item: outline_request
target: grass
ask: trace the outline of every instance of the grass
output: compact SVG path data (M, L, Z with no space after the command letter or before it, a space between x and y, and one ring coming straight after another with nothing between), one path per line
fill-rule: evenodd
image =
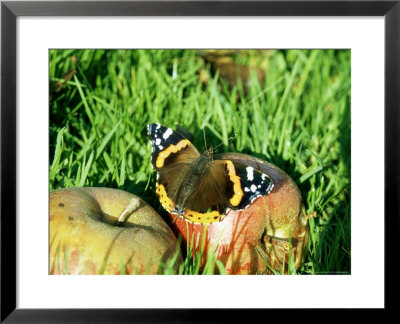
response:
M211 73L211 66L193 50L50 50L50 190L78 186L102 186L122 189L140 196L165 217L164 212L155 194L155 177L150 164L151 147L146 134L146 124L156 122L175 128L179 123L195 135L192 141L201 152L204 147L202 127L206 129L208 146L224 142L224 151L248 153L273 163L289 174L298 185L305 202L307 214L317 212L318 217L310 219L310 239L305 263L296 270L296 274L351 273L350 171L350 139L351 59L349 50L274 50L266 59L253 50L233 57L245 65L258 58L267 71L265 83L260 83L253 73L251 86L247 88L244 84L230 85L220 76L221 72ZM180 273L198 273L197 261L187 258ZM236 133L236 138L228 143L228 138Z

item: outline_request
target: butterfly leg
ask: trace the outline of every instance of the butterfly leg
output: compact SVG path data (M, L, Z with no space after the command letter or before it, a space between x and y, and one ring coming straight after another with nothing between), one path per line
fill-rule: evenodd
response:
M178 217L183 216L184 212L184 211L182 207L179 207L176 212L177 212L177 216L173 219L172 224L175 222Z

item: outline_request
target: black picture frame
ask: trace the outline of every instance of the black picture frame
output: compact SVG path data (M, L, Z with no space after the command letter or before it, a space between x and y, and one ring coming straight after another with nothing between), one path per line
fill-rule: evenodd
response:
M218 309L214 310L174 309L100 309L20 309L16 307L16 182L16 39L17 35L16 20L18 16L384 16L385 22L385 183L385 309L393 309L395 301L394 294L398 281L393 263L397 256L397 247L393 239L399 236L399 167L400 145L399 141L400 115L400 0L388 1L276 1L261 0L257 1L126 1L122 2L102 1L1 1L1 175L1 322L12 323L59 323L116 322L120 323L131 322L223 322L235 319L239 310ZM267 315L256 313L266 311L253 309L251 317ZM372 265L367 271L374 271Z

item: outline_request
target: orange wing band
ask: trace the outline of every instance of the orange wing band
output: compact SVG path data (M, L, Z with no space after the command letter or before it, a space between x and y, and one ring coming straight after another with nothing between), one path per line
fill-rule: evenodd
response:
M168 148L167 148L159 153L159 154L156 161L156 167L158 168L162 168L164 165L165 159L167 159L172 153L176 153L189 145L190 143L187 139L179 141L176 145L171 144Z
M156 192L159 198L161 205L162 203L163 208L169 212L171 212L173 211L175 207L175 203L169 198L166 192L165 187L161 184L157 184Z
M204 213L199 213L194 211L188 210L187 210L185 214L183 216L191 222L204 224L209 223L219 222L221 219L222 215L217 211L212 211Z
M233 195L230 199L230 203L234 206L238 206L240 203L244 194L241 188L240 177L236 175L235 169L233 164L231 161L227 160L228 161L225 161L230 179L233 183L234 194Z

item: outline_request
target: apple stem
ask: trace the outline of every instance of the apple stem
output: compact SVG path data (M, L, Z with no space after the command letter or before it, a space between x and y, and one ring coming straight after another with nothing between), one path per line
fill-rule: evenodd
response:
M139 205L139 201L137 199L133 199L124 209L121 213L119 217L118 216L117 225L118 225L125 222L128 218Z

